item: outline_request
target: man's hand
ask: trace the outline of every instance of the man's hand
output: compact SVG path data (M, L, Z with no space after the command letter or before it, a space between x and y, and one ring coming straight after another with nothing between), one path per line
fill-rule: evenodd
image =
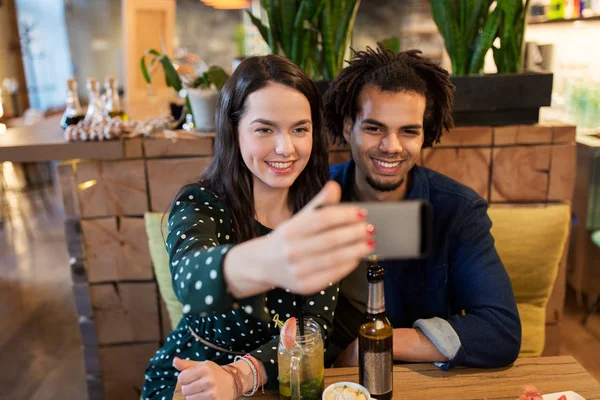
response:
M334 369L335 368L350 367L354 367L358 366L359 356L358 347L358 339L356 339L341 353L333 364Z
M181 385L181 391L187 400L234 400L235 394L235 383L233 377L219 365L210 361L199 362L195 361L185 360L175 357L173 365L180 373L178 376L178 381Z

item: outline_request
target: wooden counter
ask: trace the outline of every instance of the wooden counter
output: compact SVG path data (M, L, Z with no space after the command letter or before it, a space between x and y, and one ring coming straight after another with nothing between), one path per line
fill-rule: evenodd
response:
M46 119L35 125L10 128L0 135L0 162L6 161L19 162L39 162L75 159L103 159L120 158L124 156L124 148L123 141L117 140L98 142L66 142L63 135L63 129L59 126L61 117L57 115Z
M495 369L482 369L456 368L449 371L443 371L431 364L394 365L393 377L394 381L393 398L405 400L440 399L458 399L463 400L500 399L515 400L523 393L523 385L534 385L543 395L566 391L574 391L587 400L600 400L600 384L571 356L519 359L511 367ZM358 368L342 368L340 369L326 369L325 374L325 387L336 382L358 382ZM279 395L275 392L262 394L258 393L254 396L262 399L279 400ZM174 392L173 400L185 400L179 389Z

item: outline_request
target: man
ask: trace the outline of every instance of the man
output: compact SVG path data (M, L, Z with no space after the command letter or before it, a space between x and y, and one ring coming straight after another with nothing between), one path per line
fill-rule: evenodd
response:
M331 167L330 174L343 188L342 201L401 201L405 199L425 199L433 205L433 249L426 260L384 262L386 311L394 329L394 360L408 362L434 362L444 369L459 365L475 367L501 367L512 363L518 357L521 341L521 325L509 277L495 249L486 201L469 188L443 175L416 165L422 149L431 146L438 141L443 132L453 127L452 112L454 87L449 80L447 71L421 57L419 51L407 51L395 55L378 44L377 48L355 53L349 64L332 83L324 99L324 110L327 128L337 142L349 142L353 158L349 162ZM327 352L331 361L344 349L336 362L337 366L356 365L358 361L357 334L366 305L367 289L366 266L361 265L342 282L338 305L336 309L332 350Z

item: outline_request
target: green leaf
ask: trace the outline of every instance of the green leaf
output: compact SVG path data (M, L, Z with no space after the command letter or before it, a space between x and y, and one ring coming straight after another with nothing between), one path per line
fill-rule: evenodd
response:
M280 5L281 19L280 26L281 39L281 44L287 56L290 57L292 52L292 39L294 31L295 21L299 12L300 12L295 0L283 0Z
M460 45L459 40L457 21L454 17L454 14L451 5L450 0L430 0L430 4L433 18L444 40L446 49L451 59L452 63L453 73L456 75L460 75L462 71L459 71L459 59L459 55L456 48Z
M502 53L498 47L492 46L494 60L499 73L504 70L504 62L502 57Z
M278 32L275 14L277 13L276 0L263 0L263 7L267 13L267 17L269 25L267 32L267 44L269 45L272 54L280 54L278 42Z
M356 15L360 4L360 0L349 0L342 15L342 20L338 24L338 31L336 39L336 66L333 77L335 78L343 68L344 64L344 59L348 46L349 46L354 26Z
M385 48L390 50L396 54L400 52L400 42L398 38L399 37L393 36L388 38L387 38L380 41L384 47Z
M310 17L310 21L313 25L317 25L323 11L326 5L327 0L321 0L316 11L312 17Z
M251 13L250 10L246 10L246 12L250 18L252 22L257 28L263 39L268 45L269 43L269 36L268 29L262 22L262 21Z
M309 32L306 32L304 28L304 22L306 17L307 11L306 1L302 1L298 10L295 21L294 20L292 43L291 60L297 64L301 66L304 47L300 44L304 42L304 37L309 35Z
M496 8L489 16L484 26L483 31L479 34L475 40L474 45L473 55L470 61L468 72L470 74L476 74L481 72L484 64L486 54L494 42L500 23L500 12Z
M217 66L212 66L203 74L208 78L209 82L215 85L218 91L220 91L229 77L229 75L221 68Z
M333 79L335 74L335 61L336 56L335 51L334 37L335 23L332 19L332 0L325 0L325 6L322 12L321 17L322 54L324 65L323 75L325 79Z
M160 53L156 50L152 49L145 51L141 58L140 63L141 68L143 76L145 80L148 84L151 84L151 76L146 65L145 57L150 54L156 56L152 58L151 66L157 56L160 56Z
M180 91L182 88L182 84L179 76L173 65L173 64L168 56L163 54L160 59L162 65L164 70L166 85L169 87L171 87L177 91Z
M194 124L195 126L195 121L191 106L190 99L189 101L189 96L186 95L186 107L188 112L192 117L192 121Z
M487 4L487 0L469 0L468 16L465 20L466 25L463 31L463 39L468 41L472 44L482 24L482 19L486 19L489 7L485 8L485 13L482 13L482 8L484 8L484 3Z

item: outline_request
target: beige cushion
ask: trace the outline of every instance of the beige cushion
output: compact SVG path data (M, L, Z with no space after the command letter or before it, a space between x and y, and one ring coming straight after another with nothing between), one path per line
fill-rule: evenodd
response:
M570 222L570 205L560 205L541 206L491 207L488 212L493 224L491 231L496 241L496 248L510 277L512 284L521 320L523 337L520 356L540 356L544 347L546 306L557 276L558 268L566 245Z
M162 219L163 213L153 212L146 212L144 216L149 245L150 253L155 274L161 296L166 305L172 328L175 329L182 317L182 306L175 294L172 287L172 279L169 264L169 258L163 236L166 238L167 232L168 214ZM161 232L161 218L162 220L162 235Z

